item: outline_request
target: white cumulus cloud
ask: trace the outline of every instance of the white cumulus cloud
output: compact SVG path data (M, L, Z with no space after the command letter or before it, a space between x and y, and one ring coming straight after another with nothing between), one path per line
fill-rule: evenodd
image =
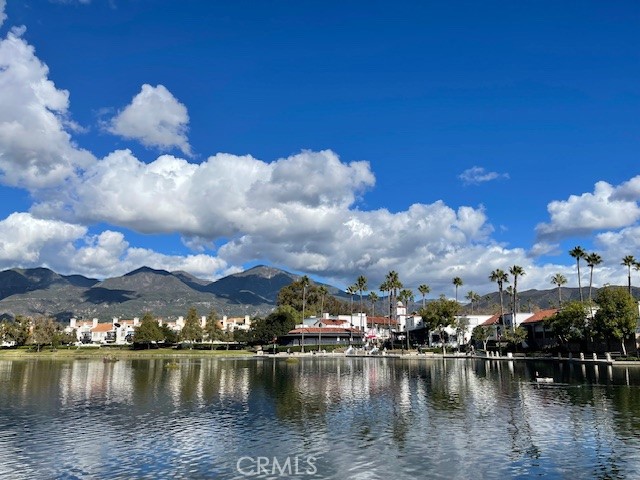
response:
M166 149L177 147L186 155L191 155L191 149L187 137L189 118L186 107L175 98L164 85L152 86L144 83L139 94L134 96L131 103L110 120L106 130L110 132L128 139L136 139L145 146Z
M7 18L7 16L5 12L6 4L6 0L0 0L0 27L2 26L4 22Z
M637 203L637 181L633 180L617 188L604 181L597 182L593 192L580 195L571 195L567 200L559 201L552 201L547 208L551 218L550 222L537 225L536 230L540 240L565 238L571 236L585 234L599 230L618 229L632 225L640 219L640 208ZM635 191L636 196L630 194Z
M56 87L48 78L48 67L35 56L34 49L22 39L23 29L12 29L5 38L0 41L0 125L0 184L21 187L31 190L58 186L92 163L95 159L89 152L79 149L73 142L65 127L73 126L68 117L69 93Z

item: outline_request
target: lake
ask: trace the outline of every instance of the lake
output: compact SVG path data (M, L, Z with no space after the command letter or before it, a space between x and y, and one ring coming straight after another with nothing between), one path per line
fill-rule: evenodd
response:
M183 358L172 366L169 359L122 360L108 364L98 360L0 360L0 476L13 479L54 478L80 479L125 478L235 479L252 478L390 479L438 478L454 479L550 478L637 478L640 474L640 368L594 365L510 362L490 360L309 357L296 362L269 358ZM535 372L555 378L553 384L539 385L534 382Z

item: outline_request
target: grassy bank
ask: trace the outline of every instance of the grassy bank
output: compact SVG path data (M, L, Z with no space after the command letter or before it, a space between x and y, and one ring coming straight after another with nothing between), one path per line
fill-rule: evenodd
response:
M89 359L93 358L100 359L106 357L119 359L142 358L213 357L229 357L250 356L254 354L246 350L197 350L165 348L142 350L135 350L128 348L114 348L78 347L72 346L53 349L49 347L42 349L38 353L35 349L23 348L17 348L0 349L0 359Z

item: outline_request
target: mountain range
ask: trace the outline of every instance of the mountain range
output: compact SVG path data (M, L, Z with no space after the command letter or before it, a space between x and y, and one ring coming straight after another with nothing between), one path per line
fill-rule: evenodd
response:
M148 311L165 318L173 318L186 314L190 307L195 307L200 315L205 315L214 308L219 315L236 316L255 315L266 315L275 308L279 290L297 280L300 276L273 267L257 266L246 271L228 276L213 282L205 281L183 271L170 272L143 267L119 277L108 278L102 281L78 275L61 275L47 268L21 269L11 269L0 272L0 318L13 318L17 315L53 317L66 323L71 317L109 319L113 317L132 318ZM558 303L558 289L544 290L526 290L518 293L520 311L526 311L555 307ZM498 311L499 297L497 291L483 296L474 306L476 312L491 314ZM579 289L562 287L562 302L579 299ZM336 287L325 285L330 294L347 301L350 296ZM421 299L416 297L415 303L409 306L410 310L420 309ZM382 312L385 300L381 297L375 311ZM588 299L588 288L583 287L583 297ZM470 305L463 305L463 312L470 313ZM508 305L508 295L504 293L504 303ZM633 292L637 299L639 290L634 287ZM593 288L593 297L597 294L598 289Z
M190 307L195 307L202 316L214 308L221 316L265 315L274 309L279 289L294 282L299 276L279 269L263 266L258 266L244 272L228 276L211 283L182 271L171 272L143 267L119 277L108 278L102 281L78 275L64 276L46 268L22 269L11 269L0 272L0 317L12 318L17 315L36 316L49 316L65 322L71 317L109 319L113 317L128 318L141 315L147 311L166 318L185 315Z

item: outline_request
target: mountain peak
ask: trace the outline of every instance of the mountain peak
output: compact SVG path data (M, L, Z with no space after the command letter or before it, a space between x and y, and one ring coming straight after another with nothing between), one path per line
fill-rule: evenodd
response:
M123 276L132 276L144 273L151 273L165 276L167 275L171 275L168 271L162 270L158 270L145 266L143 266L126 274Z

